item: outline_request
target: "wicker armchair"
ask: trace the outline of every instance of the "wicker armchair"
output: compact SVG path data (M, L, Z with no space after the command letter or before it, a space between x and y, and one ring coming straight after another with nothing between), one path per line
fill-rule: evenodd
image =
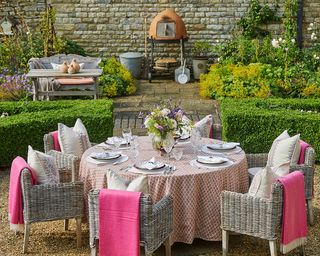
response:
M64 168L70 171L66 174L67 178L67 181L74 181L78 180L78 176L80 161L81 159L78 157L73 155L67 154L54 150L54 146L53 137L50 133L44 135L44 150L46 154L48 154L52 156L56 159L56 163L59 169L60 168Z
M35 222L40 222L56 220L62 220L74 218L76 219L77 227L77 246L80 246L81 242L81 219L83 215L83 184L79 182L73 183L46 184L38 185L32 185L30 172L26 169L23 169L21 176L21 182L23 199L24 215L24 221L25 227L24 238L23 253L27 252L27 249L31 224Z
M313 183L315 167L315 155L316 157L315 151L312 147L308 147L305 152L305 160L304 164L290 165L290 172L297 170L301 171L304 175L305 187L305 196L307 204L308 220L309 224L312 225L314 224L314 219L312 201L314 193ZM259 167L263 167L267 165L268 154L246 154L249 170L249 176L251 180L255 173L250 170L250 168Z
M269 241L270 250L271 256L276 256L277 253L276 244L277 235L280 227L282 212L283 193L281 183L274 183L272 186L272 194L271 199L259 198L234 192L227 191L223 191L221 195L221 217L222 239L223 256L226 256L228 252L229 231L261 238Z
M162 243L164 243L166 250L166 256L171 256L171 249L169 241L169 236L172 230L172 198L169 196L162 198L157 204L153 205L150 195L143 195L140 200L140 244L145 246L145 255L150 256L153 252L159 248ZM91 256L96 255L97 241L99 238L99 230L98 209L99 207L98 202L98 198L100 190L91 190L88 197L89 203L89 226L90 240Z

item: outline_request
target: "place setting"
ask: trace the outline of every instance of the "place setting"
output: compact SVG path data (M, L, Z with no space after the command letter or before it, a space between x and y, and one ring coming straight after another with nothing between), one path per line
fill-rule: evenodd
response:
M221 156L225 155L236 154L240 153L242 150L241 146L240 148L240 143L234 142L227 142L223 143L214 143L206 144L202 146L201 151L208 154L222 154Z
M213 155L207 156L203 155L199 155L195 158L197 159L193 159L190 161L190 165L195 167L208 169L221 168L230 166L234 164L234 161L226 157L218 155Z
M156 160L153 156L151 159L144 161L138 161L133 165L134 166L128 167L126 171L139 174L151 175L160 174L169 174L173 173L176 169L176 167Z
M127 161L130 158L126 155L121 153L123 152L121 151L105 151L101 152L94 152L90 154L87 158L87 161L94 164L99 165L111 164L114 165L120 164Z

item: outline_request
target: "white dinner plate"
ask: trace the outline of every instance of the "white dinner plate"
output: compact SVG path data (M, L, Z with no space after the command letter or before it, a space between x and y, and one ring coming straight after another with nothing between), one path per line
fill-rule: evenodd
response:
M110 145L114 145L114 143L112 139L113 138L108 138L105 142L105 143ZM127 143L125 139L122 139L121 143L119 144L122 145L127 145Z
M146 170L152 171L153 170L158 170L166 166L165 165L165 164L156 161L156 162L145 161L141 163L139 163L134 165L137 169Z
M212 150L231 150L237 148L235 147L239 145L239 143L238 143L228 142L230 143L216 144L218 143L209 144L205 145L208 146L206 147Z
M121 155L121 153L117 152L100 152L98 153L93 153L89 156L92 156L90 157L96 160L111 160L119 158Z
M197 162L204 164L213 164L217 165L218 164L222 164L228 161L229 159L223 157L215 156L198 156L196 160L197 160Z
M227 167L232 165L235 163L231 160L228 160L228 161L221 164L206 164L198 162L197 159L194 159L190 161L190 165L198 168L205 169L215 169L219 170L219 169Z

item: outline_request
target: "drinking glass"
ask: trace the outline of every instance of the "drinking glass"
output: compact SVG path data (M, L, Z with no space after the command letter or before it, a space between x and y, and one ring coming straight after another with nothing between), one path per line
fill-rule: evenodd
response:
M128 147L132 136L132 133L131 128L124 128L122 131L123 138L124 138L127 144Z
M201 146L201 136L200 132L196 129L191 130L190 141L192 145L194 152L195 155L199 149L199 146Z
M178 161L182 158L183 153L183 149L179 148L174 148L172 151L173 156L177 162Z
M112 138L114 146L116 150L118 150L121 144L122 140L122 138L118 137L113 137L113 140Z
M173 136L169 136L167 135L165 139L163 141L163 148L167 154L166 155L168 161L170 157L170 154L174 145L175 142Z

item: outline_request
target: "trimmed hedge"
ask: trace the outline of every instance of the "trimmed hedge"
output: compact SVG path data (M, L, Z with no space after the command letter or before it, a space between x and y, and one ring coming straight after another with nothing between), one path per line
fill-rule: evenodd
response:
M320 152L320 99L269 99L263 100L259 99L241 100L236 100L226 99L221 102L221 111L223 130L223 139L227 141L239 141L243 149L248 153L264 153L268 152L274 139L286 129L291 136L300 133L301 139L306 141L314 147L316 152ZM319 153L316 161L320 160Z
M0 119L0 166L9 166L14 158L19 155L23 157L27 157L27 146L29 145L38 150L43 151L43 135L51 131L57 130L57 124L60 122L72 128L77 118L81 119L86 127L91 141L96 142L100 142L104 140L113 133L113 104L111 100L68 100L66 101L43 101L22 103L20 102L0 102L0 113L7 112L9 116Z

